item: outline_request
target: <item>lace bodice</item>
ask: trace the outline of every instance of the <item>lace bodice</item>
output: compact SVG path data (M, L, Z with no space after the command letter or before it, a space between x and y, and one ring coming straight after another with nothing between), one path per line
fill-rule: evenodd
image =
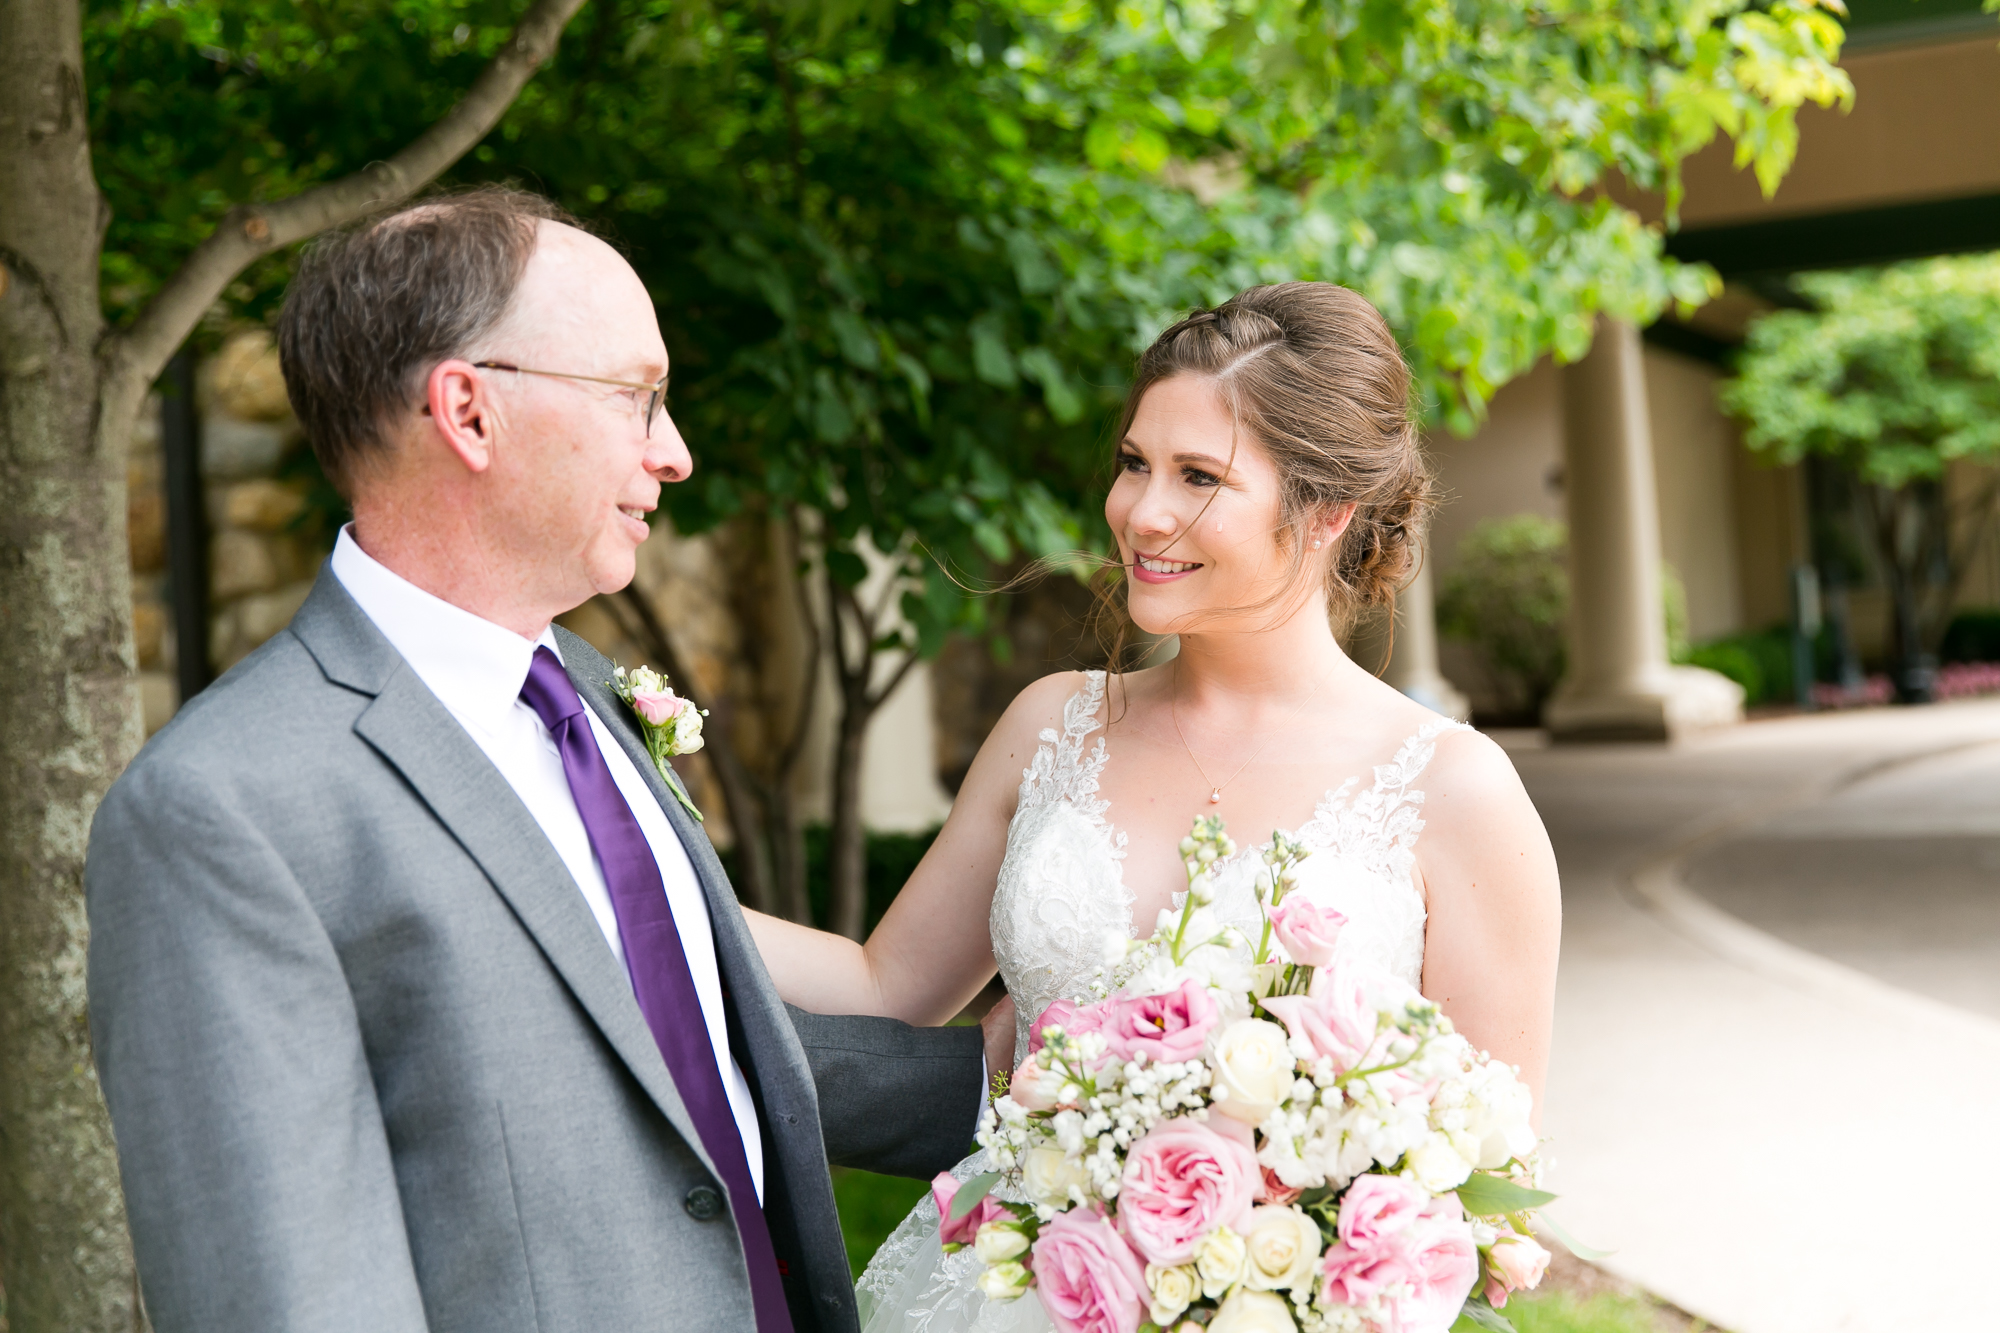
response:
M1100 975L1107 931L1133 932L1132 896L1122 877L1126 837L1105 817L1109 803L1097 796L1100 776L1109 757L1102 731L1106 674L1093 670L1063 708L1063 730L1044 729L1032 764L1025 770L992 905L990 924L997 964L1018 1011L1017 1058L1025 1053L1027 1024L1056 998L1084 998ZM1374 767L1372 785L1362 790L1357 776L1328 791L1296 836L1313 851L1301 867L1299 890L1348 916L1342 947L1359 950L1416 987L1421 981L1426 910L1411 875L1424 795L1414 785L1433 754L1438 735L1464 725L1439 718L1408 739L1390 762ZM1261 849L1246 845L1218 870L1216 912L1255 938L1260 919L1252 888Z

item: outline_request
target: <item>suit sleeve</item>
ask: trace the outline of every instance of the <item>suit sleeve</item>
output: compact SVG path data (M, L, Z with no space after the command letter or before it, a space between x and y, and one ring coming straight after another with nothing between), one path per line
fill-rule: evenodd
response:
M95 1056L116 1135L135 1253L152 1325L162 1333L356 1333L420 1333L426 1326L387 1139L355 1008L334 943L289 867L258 828L194 767L143 758L108 796L95 821L85 875L91 932L88 985Z
M972 1148L971 1137L984 1104L985 1086L983 1042L979 1027L918 1028L884 1017L816 1015L787 1005L815 1081L828 1163L926 1180L958 1163Z

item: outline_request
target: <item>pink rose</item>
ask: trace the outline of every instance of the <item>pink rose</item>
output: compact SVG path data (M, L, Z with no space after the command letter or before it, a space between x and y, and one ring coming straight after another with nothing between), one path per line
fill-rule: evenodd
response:
M1324 1299L1342 1305L1361 1305L1394 1285L1414 1282L1417 1274L1410 1233L1431 1198L1422 1188L1399 1177L1370 1174L1357 1178L1343 1197L1336 1224L1337 1239L1322 1261Z
M1173 990L1160 994L1115 999L1105 1002L1102 1032L1108 1042L1111 1053L1125 1061L1142 1055L1154 1062L1184 1062L1200 1056L1207 1036L1219 1019L1219 1010L1204 985L1189 979Z
M1295 894L1284 899L1270 914L1274 933L1293 962L1317 969L1332 964L1338 939L1347 919L1342 913L1315 903L1305 896Z
M1101 1211L1072 1208L1042 1226L1032 1248L1034 1275L1042 1306L1060 1333L1135 1333L1145 1313L1147 1290L1143 1263Z
M687 701L678 697L670 689L658 691L633 690L632 705L648 723L656 726L665 725L680 713L687 705Z
M1409 1257L1409 1292L1398 1304L1399 1324L1404 1333L1444 1333L1453 1324L1478 1280L1480 1271L1478 1250L1456 1195L1446 1194L1434 1199L1401 1238Z
M1043 1069L1035 1055L1031 1054L1013 1074L1008 1085L1007 1096L1020 1106L1029 1111L1048 1111L1055 1107L1063 1076L1053 1071Z
M1374 1247L1359 1247L1338 1240L1328 1247L1321 1262L1321 1301L1333 1305L1358 1306L1372 1300L1387 1289L1411 1281L1412 1265L1407 1246L1398 1235Z
M1339 1073L1355 1068L1376 1040L1379 1017L1359 969L1344 958L1315 972L1309 996L1273 996L1260 1002L1263 1009L1284 1024L1292 1038L1305 1040L1318 1058L1330 1058Z
M962 1183L946 1171L933 1179L932 1195L940 1217L939 1235L942 1243L968 1245L973 1243L980 1227L989 1221L1011 1219L1012 1214L990 1193L982 1197L965 1216L954 1221L950 1217L951 1204Z
M1271 1205L1288 1205L1294 1202L1304 1191L1300 1188L1288 1186L1269 1168L1265 1167L1262 1172L1264 1184L1262 1195Z
M1544 1276L1551 1260L1550 1252L1529 1237L1509 1232L1501 1235L1487 1251L1486 1259L1489 1276L1487 1291L1489 1302L1499 1308L1505 1304L1507 1292L1535 1288ZM1500 1292L1499 1300L1492 1297L1496 1284Z
M1133 1246L1152 1264L1177 1265L1189 1262L1198 1243L1220 1226L1243 1229L1262 1182L1261 1170L1250 1147L1190 1118L1163 1120L1130 1148L1118 1198L1118 1220Z
M1044 1044L1042 1032L1045 1027L1058 1026L1066 1035L1075 1036L1101 1030L1104 1021L1103 1006L1099 1004L1083 1006L1069 999L1058 999L1046 1007L1031 1026L1029 1042L1030 1055L1041 1050Z
M1415 1183L1397 1176L1366 1174L1357 1178L1343 1196L1336 1224L1336 1232L1340 1240L1363 1250L1377 1247L1408 1228L1429 1204L1431 1196Z

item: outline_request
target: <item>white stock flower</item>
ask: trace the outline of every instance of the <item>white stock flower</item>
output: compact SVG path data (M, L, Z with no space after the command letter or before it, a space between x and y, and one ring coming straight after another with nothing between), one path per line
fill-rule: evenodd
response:
M1269 1292L1240 1289L1223 1302L1208 1326L1206 1333L1295 1333L1297 1325L1285 1300Z
M1408 1155L1403 1173L1432 1194L1447 1193L1463 1183L1471 1175L1472 1165L1453 1145L1449 1137L1442 1134L1433 1134Z
M1214 1110L1253 1127L1261 1124L1288 1094L1294 1081L1295 1065L1286 1031L1272 1022L1247 1018L1226 1026L1216 1038L1211 1059L1218 1096Z
M1198 1245L1194 1258L1194 1266L1201 1279L1203 1295L1209 1299L1218 1299L1243 1280L1248 1266L1247 1246L1243 1238L1227 1226L1219 1228Z
M1148 1305L1152 1322L1164 1328L1181 1315L1199 1294L1197 1273L1190 1265L1166 1266L1148 1263L1144 1272L1150 1295Z
M1114 928L1106 932L1103 938L1101 949L1101 962L1108 967L1114 967L1126 960L1131 941L1124 930Z
M1003 1302L1017 1298L1026 1291L1029 1279L1029 1272L1021 1263L1009 1261L987 1268L980 1275L977 1285L982 1294L990 1301Z
M1310 1289L1322 1249L1322 1236L1316 1223L1299 1208L1267 1205L1254 1209L1246 1239L1249 1260L1247 1284L1257 1290Z
M1035 1202L1062 1208L1071 1203L1071 1188L1084 1192L1089 1186L1089 1175L1082 1163L1072 1160L1062 1149L1050 1147L1033 1147L1022 1154L1022 1189Z
M977 1258L989 1266L1016 1259L1029 1247L1028 1239L1018 1227L1000 1222L987 1222L976 1233L974 1248Z

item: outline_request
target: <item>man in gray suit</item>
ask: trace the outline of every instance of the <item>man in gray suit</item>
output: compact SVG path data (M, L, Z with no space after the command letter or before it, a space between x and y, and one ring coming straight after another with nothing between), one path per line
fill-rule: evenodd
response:
M773 990L712 847L654 766L603 657L549 622L594 594L625 586L662 484L686 479L692 461L663 405L668 362L650 298L623 259L531 196L495 190L426 204L329 240L306 261L279 325L286 384L316 451L356 515L293 624L180 712L110 792L94 825L87 871L92 1036L117 1136L137 1260L152 1321L164 1333L449 1330L846 1330L857 1322L827 1161L925 1177L966 1150L983 1096L981 1032L789 1013Z

